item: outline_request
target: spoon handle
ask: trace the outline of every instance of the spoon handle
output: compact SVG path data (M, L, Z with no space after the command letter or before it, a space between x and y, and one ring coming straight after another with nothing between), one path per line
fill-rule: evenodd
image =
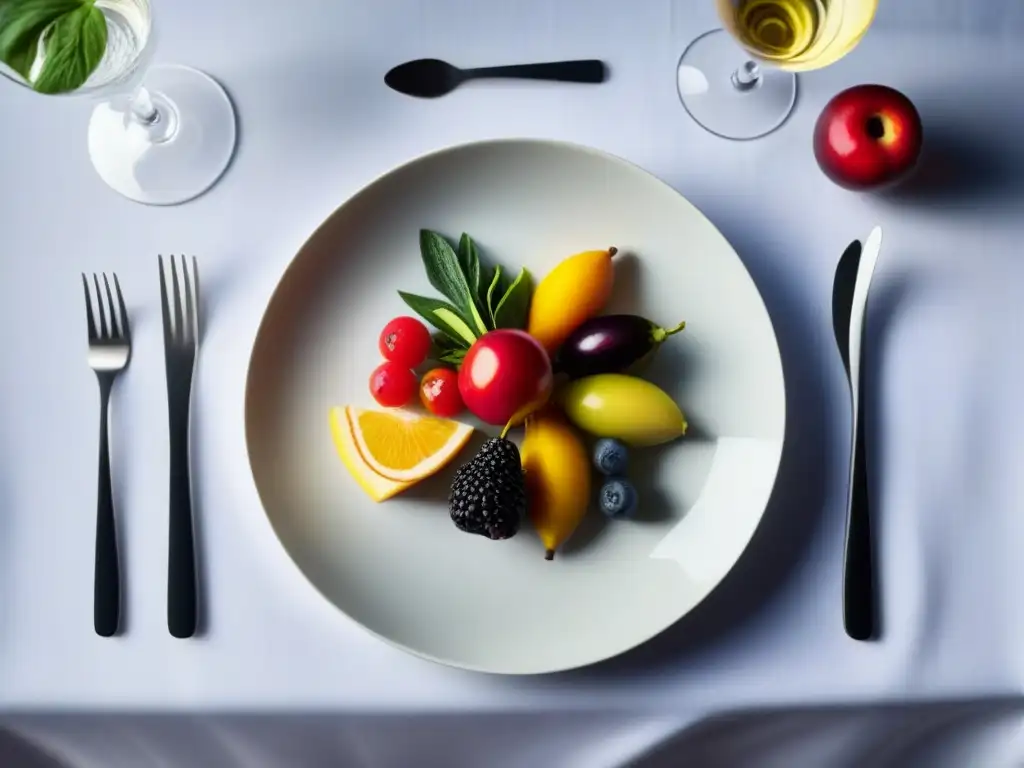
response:
M865 434L865 421L863 417L863 399L854 405L855 419L850 474L848 521L844 559L844 595L843 604L845 629L850 637L857 640L868 640L875 636L875 584ZM854 397L859 397L855 389Z
M602 60L577 60L556 62L481 68L466 70L464 74L466 78L511 78L583 83L602 83L606 78L606 67Z

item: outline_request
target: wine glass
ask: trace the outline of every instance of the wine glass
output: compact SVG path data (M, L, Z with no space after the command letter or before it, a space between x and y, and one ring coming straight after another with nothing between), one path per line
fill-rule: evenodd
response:
M678 92L684 107L699 124L710 132L728 139L745 140L765 136L780 127L792 112L796 100L797 78L793 72L820 68L839 60L857 45L873 21L878 0L715 0L724 28L707 32L691 42L680 59L677 70Z
M33 34L13 1L0 11L0 26L6 26L7 39L16 39L21 24L28 60L18 58L18 46L0 47L0 73L28 88L51 95L86 95L103 100L94 107L88 127L88 152L98 174L111 188L133 201L154 205L173 205L189 201L211 188L221 178L234 153L237 135L235 109L223 88L205 73L181 65L149 65L155 45L150 0L98 0L78 6L54 4L53 21ZM62 56L69 50L81 61L87 61L91 46L94 68L84 79L82 69L68 69Z

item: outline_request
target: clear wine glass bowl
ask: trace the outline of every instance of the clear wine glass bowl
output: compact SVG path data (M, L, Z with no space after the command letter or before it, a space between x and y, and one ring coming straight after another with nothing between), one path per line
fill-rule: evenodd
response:
M796 71L815 69L831 64L853 49L866 32L873 19L878 0L715 0L723 28L705 33L691 42L680 59L677 69L678 93L683 105L697 123L710 132L729 139L746 140L765 136L780 127L790 115L796 102L797 86Z
M100 62L81 86L58 96L87 96L97 100L88 125L88 151L96 171L109 186L129 200L152 205L174 205L194 199L212 187L219 180L230 163L238 139L234 107L222 86L201 71L178 65L151 65L155 42L151 0L96 0L95 7L102 13L106 28L106 42ZM7 65L0 65L0 73L22 86L38 90L38 74L45 67L47 52L45 32L27 79Z

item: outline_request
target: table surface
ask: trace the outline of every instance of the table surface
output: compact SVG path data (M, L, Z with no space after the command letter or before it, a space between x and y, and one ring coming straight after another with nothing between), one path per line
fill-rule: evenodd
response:
M733 144L705 133L689 119L676 96L673 69L686 43L715 24L712 3L693 0L523 2L296 0L284 5L239 0L158 2L159 60L188 63L212 74L227 86L239 112L241 145L228 174L211 193L179 208L146 208L121 199L94 175L85 148L86 101L41 98L23 89L0 86L0 165L7 188L0 210L0 350L0 709L494 710L621 707L703 712L732 707L1019 694L1024 683L1024 602L1019 598L1022 478L1013 471L1024 457L1023 366L1017 350L1024 269L1020 255L1024 103L1014 79L1024 74L1024 55L1014 48L1024 24L1020 3L1006 3L1002 17L938 0L915 17L903 3L884 4L877 27L851 56L824 71L801 76L797 110L785 128L760 141ZM763 292L778 332L789 386L789 437L776 496L749 551L715 594L673 629L637 651L591 669L541 678L501 678L454 671L403 655L355 626L311 589L276 540L253 487L243 440L243 385L255 330L275 282L304 240L331 211L374 177L415 155L463 141L509 135L566 139L620 154L668 181L706 213L735 246ZM209 622L201 639L175 641L165 626L167 435L156 255L182 252L199 257L208 321L197 385L196 478ZM832 340L830 301L834 265L845 246L878 223L886 237L869 309L868 416L883 589L884 635L877 643L854 643L842 630L840 592L849 419L847 386ZM86 360L80 271L117 271L132 313L136 353L114 396L112 436L127 594L126 634L111 641L93 635L91 612L98 397ZM874 80L910 94L924 116L931 154L928 183L888 197L852 194L830 184L817 170L810 147L812 122L830 96L845 86ZM609 61L613 78L601 88L473 84L436 103L403 98L382 86L389 66L424 55L468 65L600 56Z

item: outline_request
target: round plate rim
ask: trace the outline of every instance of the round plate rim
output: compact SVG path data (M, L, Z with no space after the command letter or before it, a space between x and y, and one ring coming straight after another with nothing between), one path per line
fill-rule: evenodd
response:
M787 436L788 418L788 402L785 371L774 322L756 282L731 242L699 208L678 190L653 172L619 155L591 146L565 140L527 137L507 137L482 139L450 144L421 153L376 175L334 208L306 238L287 264L278 279L262 313L251 348L247 365L243 412L247 461L250 475L260 501L261 509L276 539L292 566L322 600L362 630L397 650L444 667L498 676L530 677L561 673L593 666L628 653L652 641L698 608L722 583L746 554L750 544L761 525L776 488ZM651 181L672 192L723 239L728 245L755 293L770 327L782 388L781 408L782 426L778 456L757 523L751 530L736 559L719 580L685 612L670 620L643 640L616 651L598 653L574 663L522 671L492 668L440 657L409 646L378 632L359 621L330 599L305 572L281 537L270 514L253 466L252 451L253 436L251 419L252 373L256 351L264 334L269 308L273 305L299 258L341 211L383 180L421 162L468 149L521 144L545 146L592 155L641 173Z

